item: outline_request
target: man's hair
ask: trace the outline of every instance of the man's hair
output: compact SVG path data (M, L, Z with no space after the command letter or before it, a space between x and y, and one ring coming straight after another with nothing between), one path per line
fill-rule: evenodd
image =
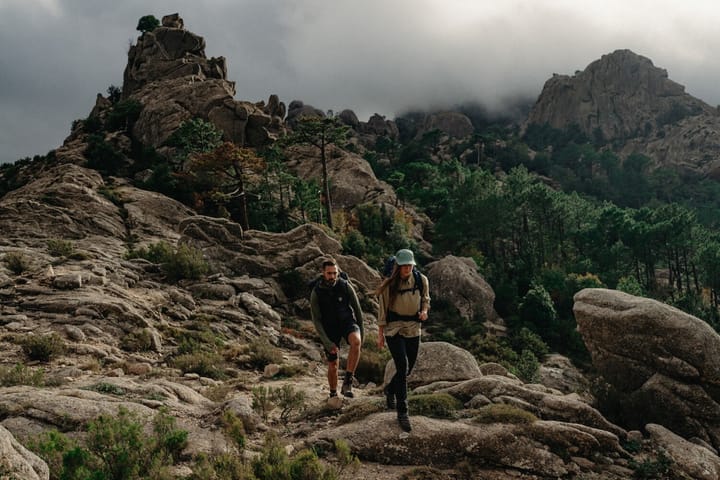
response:
M322 269L325 270L325 268L331 266L336 266L337 268L337 262L332 258L327 258L323 261L322 265Z

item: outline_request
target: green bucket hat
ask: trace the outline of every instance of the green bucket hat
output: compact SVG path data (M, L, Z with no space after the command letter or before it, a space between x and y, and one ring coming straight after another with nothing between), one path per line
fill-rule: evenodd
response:
M412 251L408 249L401 249L395 254L396 259L396 263L398 266L407 265L416 265L414 258L414 255Z

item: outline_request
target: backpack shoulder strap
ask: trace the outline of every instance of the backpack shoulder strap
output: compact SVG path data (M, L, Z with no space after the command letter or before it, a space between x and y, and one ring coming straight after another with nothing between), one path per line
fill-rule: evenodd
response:
M422 276L421 273L416 269L414 267L412 271L414 278L415 285L414 289L416 289L420 291L421 298L424 294L424 284L422 280Z

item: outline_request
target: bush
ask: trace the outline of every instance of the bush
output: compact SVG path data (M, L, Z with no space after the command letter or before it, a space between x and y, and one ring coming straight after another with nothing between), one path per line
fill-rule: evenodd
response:
M97 134L92 134L88 136L88 145L83 153L87 159L86 167L96 170L104 175L115 175L119 173L120 169L125 164L125 158L123 154L117 150L110 144L105 141L105 136L99 133Z
M56 431L45 432L29 442L29 448L39 455L48 465L53 479L74 480L87 479L120 480L132 479L141 480L170 480L170 476L167 467L176 462L187 443L187 431L175 429L175 419L166 414L166 410L160 410L153 419L153 435L145 435L144 425L136 414L120 406L116 416L103 415L89 423L83 445Z
M126 131L130 131L133 125L138 118L143 107L141 103L134 99L130 99L120 101L114 105L107 117L106 124L107 131L116 131L121 130Z
M437 418L451 418L455 416L457 410L461 409L463 405L461 401L450 395L445 393L433 393L429 394L412 395L408 397L409 410L414 414L427 416Z
M511 372L527 383L532 383L537 381L538 377L538 372L540 364L534 353L530 349L524 349L521 353L519 360L511 367Z
M74 251L74 245L72 241L59 239L49 239L47 242L48 253L55 257L69 257Z
M282 351L265 340L257 340L249 344L249 365L260 370L269 364L280 364L283 360Z
M200 278L209 271L209 265L205 260L201 251L188 245L180 245L168 261L162 265L162 270L170 281L177 281L181 279L190 279L195 280Z
M42 335L28 335L21 341L22 349L26 356L31 360L43 362L47 362L56 355L64 353L66 349L65 341L56 333Z
M123 337L120 343L120 347L124 350L131 352L149 351L153 350L153 344L152 335L149 329L145 328L131 332Z
M184 373L196 373L201 376L216 379L224 379L226 376L223 370L224 361L222 356L216 353L201 352L180 355L172 359L172 365L180 370Z
M136 29L142 33L151 32L160 26L160 21L153 15L145 15L139 19Z
M291 385L287 384L272 391L271 396L273 400L281 410L280 417L280 421L284 423L288 421L293 413L302 411L305 407L305 393L301 391L296 391Z
M125 256L127 259L138 258L143 258L154 263L160 264L161 268L163 272L169 280L174 282L183 279L199 279L209 271L209 265L205 260L201 251L185 244L181 245L176 249L166 242L160 240L160 242L136 249L130 249Z
M29 259L24 253L20 252L9 252L4 255L3 261L6 265L9 270L16 275L19 275L26 271L30 268L31 264Z
M523 424L533 423L538 420L536 416L531 413L514 406L505 404L491 404L480 408L473 420L474 422L486 424L491 423L500 423Z
M21 364L17 364L12 367L0 366L0 386L7 387L19 385L40 386L45 385L44 372L43 368L33 369Z

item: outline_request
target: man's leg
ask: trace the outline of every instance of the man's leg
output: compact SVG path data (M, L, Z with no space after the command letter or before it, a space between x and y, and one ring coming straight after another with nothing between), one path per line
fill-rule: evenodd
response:
M349 350L344 380L341 388L341 392L345 397L353 398L354 394L352 390L354 375L356 369L359 361L361 346L361 337L357 326L353 326L352 330L346 335L346 340L349 346Z
M349 347L346 372L350 372L353 376L359 362L360 355L361 349L361 338L359 332L355 331L348 335L347 340Z
M331 395L337 392L338 376L338 367L339 361L337 357L333 360L328 359L328 368L327 377Z

